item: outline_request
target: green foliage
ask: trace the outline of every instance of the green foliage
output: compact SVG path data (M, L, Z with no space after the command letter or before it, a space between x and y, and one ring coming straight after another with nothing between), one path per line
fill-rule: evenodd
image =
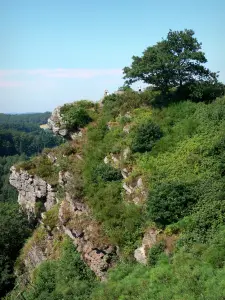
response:
M45 213L43 220L44 225L52 231L57 225L58 221L59 205L55 205L55 206L51 208L51 209L46 212Z
M10 167L16 163L17 163L26 159L28 158L24 155L18 156L20 155L14 155L16 156L0 157L0 202L15 202L17 199L17 192L9 183L9 173Z
M160 92L152 90L147 90L141 93L137 93L137 92L131 90L127 90L121 94L112 94L104 98L104 100L103 113L108 116L114 118L120 114L124 115L125 114L136 108L138 108L142 106L146 107L147 106L155 105L155 102L157 102L160 95Z
M100 180L104 181L105 182L110 181L114 181L121 180L122 178L121 171L114 168L108 164L102 163L100 163L96 168L93 173L93 182L97 182Z
M128 91L132 91L132 88L128 85L124 85L120 87L119 86L118 91L123 91L124 92Z
M135 152L140 152L142 153L147 151L151 151L152 148L157 140L159 140L162 136L162 131L161 131L159 126L150 121L147 122L139 125L136 129L133 140L131 146L132 151Z
M16 155L17 154L21 155L24 154L28 156L35 154L41 153L42 150L46 147L52 148L62 143L62 138L54 135L49 131L41 129L37 124L27 125L28 127L22 130L19 128L14 129L13 124L10 124L8 129L1 129L5 126L0 125L0 156ZM24 130L27 128L27 131Z
M202 299L223 299L225 296L224 288L225 272L224 264L225 260L224 245L224 228L217 233L217 235L210 242L210 244L196 244L187 251L182 249L173 256L170 260L160 253L163 247L152 249L157 259L157 263L154 267L143 266L139 264L127 264L122 263L109 273L109 280L105 283L101 284L95 288L90 299L95 300L102 299L100 300L133 299L138 299L142 300L151 299L157 300L166 299L182 299L187 300L191 299L195 300Z
M136 206L133 204L127 204L122 201L121 194L121 184L118 182L110 182L108 183L98 183L98 185L91 185L86 188L88 199L88 203L92 208L95 216L97 220L101 222L104 230L107 235L110 239L113 244L117 244L121 247L121 251L125 256L129 256L131 254L139 240L141 228L141 224L143 220L141 208Z
M130 84L136 81L141 80L158 88L165 93L172 87L182 86L183 84L188 83L194 80L211 80L215 82L217 77L216 73L212 73L202 65L207 62L205 55L201 50L201 45L194 36L194 31L185 29L184 31L169 31L166 39L159 42L155 45L147 48L143 53L143 57L134 56L132 57L133 61L131 67L125 67L123 70L125 75L126 83Z
M88 109L92 108L95 105L92 103L84 100L82 101L76 102L72 104L65 104L62 108L61 106L60 112L62 116L62 118L68 130L76 130L83 127L93 120Z
M165 242L161 241L160 242L154 245L149 249L148 256L148 265L153 266L155 266L159 259L161 254L164 252L165 246Z
M171 93L170 97L171 97L170 101L173 102L179 101L183 100L188 99L195 102L202 102L209 103L216 99L218 97L222 97L225 93L225 88L224 84L217 82L213 83L209 81L194 81L196 82L191 82L181 86Z
M6 292L10 290L13 286L14 281L13 268L14 263L19 251L21 248L25 240L29 235L31 231L28 224L27 218L20 212L17 204L9 203L4 203L0 202L0 297L4 296Z
M59 170L68 171L72 174L67 187L73 199L86 201L92 213L92 217L98 221L112 244L119 246L119 255L126 263L121 263L109 272L108 282L97 283L92 273L87 275L88 270L79 259L72 244L65 247L63 256L58 261L44 262L35 273L33 284L22 293L26 299L90 299L94 300L115 299L137 299L141 300L152 299L225 299L225 272L224 231L225 221L225 141L224 137L225 119L225 97L212 102L211 96L204 98L206 103L196 103L188 101L176 103L158 110L152 107L157 97L161 97L161 93L152 89L139 94L131 91L105 97L103 106L95 120L87 129L87 134L74 151L73 144L63 146L53 152L58 154L57 159L58 168L53 167L46 154L23 165L29 171L47 179L56 178ZM149 251L147 266L131 263L134 249L140 246L145 229L154 222L156 229L161 229L160 235L166 242L157 242ZM127 196L121 187L125 181L144 197L143 190L136 187L137 176L142 178L144 189L149 191L145 204L135 205ZM109 158L111 153L118 159L116 163L120 171L125 167L130 174L123 182L119 171L111 166L103 163L105 156ZM43 221L48 228L54 231L57 224L57 209L55 208L45 215L49 216ZM133 151L126 160L123 156L123 152L130 145ZM166 257L171 247L170 242L177 240L175 251ZM41 243L41 232L34 233L33 240ZM22 252L24 256L32 244L31 238ZM90 113L97 114L94 107L83 106ZM124 132L123 128L128 122L131 129L130 133ZM198 90L191 100L198 102L199 94ZM201 88L206 89L204 80ZM79 153L81 159L75 159Z
M76 251L72 241L66 240L63 246L63 250L61 258L57 261L47 261L42 263L35 272L34 280L31 287L26 289L23 293L24 298L28 300L60 299L69 300L86 300L90 299L90 294L92 290L96 283L95 277L93 273L85 264L80 258L80 254Z
M25 131L27 130L23 130L28 126L27 124L32 127L32 125L38 124L39 125L47 123L47 121L51 114L50 112L46 112L42 113L37 113L17 114L6 114L0 113L0 124L1 128L3 125L5 129L10 128L11 128L11 126L19 127L20 128L19 130Z
M184 216L190 213L192 207L197 201L197 197L192 186L185 185L181 183L175 182L169 183L164 183L157 185L154 189L150 191L148 201L148 208L149 216L156 224L164 226L172 223L177 221Z
M96 127L89 128L88 133L88 143L86 146L84 156L84 169L83 173L84 179L85 198L92 210L95 217L102 225L104 231L107 235L112 243L120 246L122 255L128 256L131 254L139 240L141 233L141 225L143 221L142 208L138 207L133 204L129 204L123 201L122 194L121 181L122 177L118 171L112 167L103 164L104 157L112 150L116 143L120 144L124 137L124 134L121 128L114 128L110 130L106 129L104 124L100 122Z
M58 183L58 170L57 166L54 165L47 156L47 155L44 154L39 156L35 157L30 160L19 163L16 166L16 170L18 170L22 169L28 171L29 174L36 175L44 180L46 180L48 183L53 185Z

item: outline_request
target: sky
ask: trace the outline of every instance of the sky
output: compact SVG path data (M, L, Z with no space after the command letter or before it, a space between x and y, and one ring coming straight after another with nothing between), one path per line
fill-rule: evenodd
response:
M112 0L0 0L0 112L7 113L40 112L51 111L58 105L82 99L97 101L101 99L106 88L111 93L124 84L122 69L131 64L133 55L141 56L146 48L155 44L167 35L169 29L176 30L193 29L199 42L202 42L202 47L208 61L207 66L211 71L220 71L220 80L225 83L225 40L224 36L225 24L225 0L191 0L187 1L169 0Z

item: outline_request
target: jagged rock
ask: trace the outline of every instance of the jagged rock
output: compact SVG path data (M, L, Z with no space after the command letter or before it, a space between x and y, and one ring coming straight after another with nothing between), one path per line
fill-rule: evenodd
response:
M48 126L50 130L52 130L55 135L59 135L65 138L76 140L82 137L83 135L82 131L78 130L76 132L72 132L67 129L65 122L64 123L60 112L61 106L56 107L52 113L52 114L48 120Z
M142 246L138 248L134 251L134 256L137 262L138 261L139 263L146 264L147 264L147 258L145 252L145 250L143 246Z
M81 155L77 154L76 153L76 157L80 160L83 161L83 159Z
M72 140L76 140L81 138L83 135L82 131L77 131L79 132L74 132L69 134Z
M65 171L60 171L59 173L59 177L58 181L59 185L63 187L64 186L69 182L70 179L71 181L72 175L70 174L71 173L67 171L63 172Z
M112 259L116 254L116 247L112 246L108 242L101 238L100 228L97 222L92 219L89 208L86 204L77 201L73 201L71 196L67 192L66 199L61 204L59 212L59 219L62 225L64 233L68 235L73 241L77 248L77 251L80 252L82 258L87 264L95 273L99 277L104 281L105 273L112 264Z
M134 252L134 256L136 260L140 263L145 264L147 263L147 257L148 251L152 246L156 244L157 240L157 237L160 231L155 229L156 228L151 228L147 230L143 238L141 247L137 248Z
M52 154L53 153L48 153L47 156L48 158L51 162L53 164L57 161L57 157Z
M130 148L125 148L123 151L123 157L125 161L128 157L131 151L130 152Z
M132 179L132 181L130 182L128 177L129 173L127 173L122 170L122 172L121 172L124 179L126 179L126 182L123 183L123 187L125 190L126 200L130 202L132 202L137 205L143 204L145 201L147 197L147 193L145 188L143 182L142 178L140 177L137 179Z
M143 186L143 182L141 177L140 177L137 182L137 187L142 188Z
M121 173L124 179L128 178L129 174L128 170L125 168L124 167L121 171Z
M61 106L56 107L52 113L52 114L48 120L48 125L50 129L51 130L52 130L54 134L63 136L63 137L67 136L68 132L68 131L65 127L65 125L60 114L60 112Z
M17 171L13 165L10 170L11 172L9 179L11 185L15 187L18 191L19 195L18 196L18 202L23 209L28 214L28 218L36 216L36 203L41 202L45 208L45 210L49 210L56 202L55 193L54 188L42 179L34 175L30 175L27 171L23 170Z
M125 183L123 183L122 187L123 185L123 187L129 195L132 194L133 190L133 188L129 186Z
M46 259L46 256L40 246L36 244L34 244L27 253L27 254L24 260L24 264L27 270L31 271L30 272Z
M128 134L129 133L131 128L131 124L126 124L123 128L123 132L124 132Z
M44 226L40 225L36 231L35 230L32 236L24 246L22 249L18 262L16 266L15 273L19 277L21 274L21 270L23 276L21 276L24 283L26 284L32 281L33 272L36 267L44 261L50 259L55 259L59 257L60 253L54 251L55 247L55 241L58 241L62 239L62 232L56 229L54 232L48 232Z
M104 163L107 164L109 163L109 158L106 156L104 159Z

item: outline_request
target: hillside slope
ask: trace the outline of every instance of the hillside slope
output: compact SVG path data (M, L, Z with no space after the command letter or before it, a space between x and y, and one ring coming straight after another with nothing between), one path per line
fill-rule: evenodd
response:
M64 106L58 110L60 117L56 121L57 133L68 137L69 141L55 149L45 150L40 156L19 164L12 170L11 183L21 191L20 203L28 214L39 221L39 226L24 247L18 260L15 271L18 277L17 287L7 299L61 299L181 299L213 299L223 299L225 295L225 242L224 238L225 222L225 98L220 98L209 104L186 101L171 104L167 107L160 109L152 108L152 99L157 96L151 90L140 94L129 91L124 93L105 97L103 106L86 101L82 101ZM33 184L41 180L54 191L54 199L49 206L47 191L43 194L41 187ZM24 190L29 189L29 181L36 192L31 204ZM23 186L20 179L27 181Z

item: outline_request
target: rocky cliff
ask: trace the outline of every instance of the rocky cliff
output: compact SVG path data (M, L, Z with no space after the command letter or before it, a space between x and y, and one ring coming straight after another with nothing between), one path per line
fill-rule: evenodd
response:
M39 207L43 211L47 211L53 207L56 203L55 188L42 179L35 175L31 175L26 171L21 169L17 171L14 166L10 168L11 174L9 179L10 184L16 188L18 192L18 202L22 208L27 213L29 218L33 216L37 216L37 211Z
M51 259L54 248L54 241L61 238L65 235L69 236L80 253L82 258L95 273L99 278L104 279L107 270L111 266L116 255L116 247L110 244L108 240L102 232L101 227L95 220L92 215L91 211L88 206L78 199L74 200L72 195L66 192L64 200L57 204L56 191L56 186L52 186L42 179L34 175L30 175L27 170L18 170L14 167L11 168L10 182L18 191L18 201L23 210L25 211L30 219L40 217L39 221L41 225L25 247L20 264L24 274L29 274L25 280L29 280L31 272L43 261L47 259ZM68 172L59 172L59 183L58 187L64 188L71 176ZM57 212L56 218L51 216ZM41 211L41 218L37 211ZM51 220L54 219L54 224Z

